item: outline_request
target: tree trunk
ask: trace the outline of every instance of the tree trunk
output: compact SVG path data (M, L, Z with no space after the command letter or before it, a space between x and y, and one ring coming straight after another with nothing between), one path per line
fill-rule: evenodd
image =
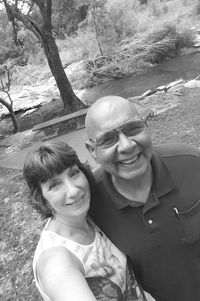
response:
M14 129L14 133L16 133L20 131L20 127L17 119L12 108L10 109L12 110L9 110L13 124Z
M75 94L72 89L62 65L57 46L55 40L51 34L52 33L43 33L43 45L46 57L51 71L54 77L61 95L62 100L64 104L64 110L69 113L78 110L76 109L84 108L85 106Z
M0 103L2 103L8 110L11 116L11 117L13 124L14 129L13 132L16 133L20 131L20 127L17 119L13 110L12 106L9 104L4 100L0 98Z

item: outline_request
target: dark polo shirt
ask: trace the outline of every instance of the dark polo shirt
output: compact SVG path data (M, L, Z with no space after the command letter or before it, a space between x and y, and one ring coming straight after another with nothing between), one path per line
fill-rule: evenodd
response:
M151 161L153 172L153 183L151 191L147 201L144 206L133 207L129 205L129 201L115 190L112 184L110 176L106 173L102 173L97 183L96 188L95 195L92 199L91 205L90 214L94 220L114 243L125 253L130 257L136 278L140 282L144 289L150 293L158 301L196 301L200 300L200 151L192 146L181 144L164 144L156 147Z

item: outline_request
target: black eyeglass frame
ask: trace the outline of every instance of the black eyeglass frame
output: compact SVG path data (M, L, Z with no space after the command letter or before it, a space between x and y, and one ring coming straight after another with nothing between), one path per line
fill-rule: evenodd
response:
M143 132L145 128L146 125L147 127L147 120L149 117L149 115L144 118L142 117L137 118L135 117L128 120L119 126L115 128L109 130L100 135L100 138L103 135L107 134L105 133L116 132L114 133L118 132L118 134L121 130L123 133L123 129L126 124L128 125L131 121L141 121L142 123L141 131L139 131L136 135L128 136L129 137L133 137ZM96 145L94 146L98 148L105 149L110 148L112 146L117 143L117 141L110 145L106 147L101 144L98 143L98 141L99 137L94 138L96 139L89 138L90 141Z

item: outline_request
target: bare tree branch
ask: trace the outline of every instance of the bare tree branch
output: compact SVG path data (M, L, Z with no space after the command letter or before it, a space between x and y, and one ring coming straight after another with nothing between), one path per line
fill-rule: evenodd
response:
M2 87L2 92L4 92L7 96L5 99L1 98L0 99L0 103L1 103L7 108L9 112L13 123L14 129L14 133L18 132L20 129L20 127L17 119L14 112L13 107L13 100L9 92L10 91L11 79L11 75L10 71L13 67L16 64L14 64L10 66L11 67L5 66L4 69L6 71L7 79L4 83L2 78L0 79ZM7 97L9 100L8 102L6 99Z
M1 78L1 83L2 89L0 89L4 92L5 87L2 79Z
M0 98L0 103L1 103L8 108L9 104L2 98Z
M9 93L10 92L5 92L7 95L10 101L10 104L12 108L13 106L13 101Z
M6 66L6 69L7 73L6 71L7 77L7 91L10 91L11 77L10 70L11 69Z
M9 6L10 9L12 14L16 19L20 21L31 31L37 36L40 41L42 38L42 34L40 29L38 25L28 16L27 16L20 11L19 10L18 8L13 6ZM3 1L7 2L5 0Z

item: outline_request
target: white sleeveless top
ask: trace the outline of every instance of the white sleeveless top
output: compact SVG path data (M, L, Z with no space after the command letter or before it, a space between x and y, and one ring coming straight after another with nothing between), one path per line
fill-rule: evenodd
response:
M33 261L33 269L36 285L40 293L45 301L52 301L44 292L39 285L37 276L36 267L37 261L41 254L51 248L60 246L64 247L76 256L81 262L84 269L84 276L89 286L97 300L136 301L142 301L146 300L136 281L131 269L127 265L126 256L118 249L94 223L92 223L95 231L95 239L90 245L83 245L62 236L52 231L46 230L50 219L49 219L41 234L35 253Z

